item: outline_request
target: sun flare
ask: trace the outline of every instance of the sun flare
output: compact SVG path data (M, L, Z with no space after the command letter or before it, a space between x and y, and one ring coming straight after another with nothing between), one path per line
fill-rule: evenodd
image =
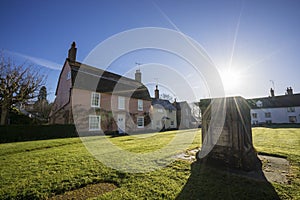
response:
M231 70L227 70L225 71L224 71L220 73L223 84L225 91L231 91L236 90L240 83L240 74L239 76L238 72Z

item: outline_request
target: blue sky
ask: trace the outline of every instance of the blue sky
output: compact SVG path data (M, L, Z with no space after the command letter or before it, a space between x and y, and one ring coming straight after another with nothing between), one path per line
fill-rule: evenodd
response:
M70 1L48 1L28 0L24 1L8 0L1 0L0 5L0 23L1 27L0 48L18 59L26 59L38 65L47 66L44 70L48 75L47 84L50 100L53 100L58 76L72 41L76 41L78 50L77 57L78 61L83 61L97 45L111 36L130 29L146 27L160 27L178 30L197 41L203 47L217 67L223 80L229 82L226 95L240 95L247 98L263 96L267 96L273 80L275 87L275 94L280 95L284 94L286 87L293 87L295 92L300 92L300 55L300 0L247 0L241 1L233 0L191 1ZM175 69L180 72L185 66L179 61L175 63L166 61L171 56L162 54L157 51L153 53L146 50L124 56L114 62L111 68L114 72L131 76L130 69L133 70L137 61L144 64L155 63L161 63ZM142 74L150 82L163 82L162 77L155 77L155 73L151 75ZM201 85L202 90L197 90L196 99L210 96ZM149 88L152 92L154 84L149 84ZM159 70L160 67L152 69ZM182 96L178 99L184 100Z

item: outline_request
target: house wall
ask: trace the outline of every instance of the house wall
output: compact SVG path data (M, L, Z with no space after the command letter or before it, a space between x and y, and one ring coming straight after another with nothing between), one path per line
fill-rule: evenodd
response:
M49 120L51 124L67 124L72 123L71 102L71 86L72 88L71 78L67 79L68 74L71 70L71 68L68 63L69 62L65 62L64 66L60 75L56 93L56 97L51 110L50 116L50 120Z
M80 127L81 131L88 131L88 115L101 115L101 131L118 131L117 120L118 122L118 114L123 114L125 117L125 129L124 131L128 133L138 131L145 130L149 128L147 125L150 123L149 110L151 105L150 101L143 100L143 110L141 111L138 110L138 99L124 97L125 101L125 109L119 109L118 102L118 96L107 93L100 93L100 108L95 108L91 107L92 91L83 90L79 89L73 89L72 95L73 113L75 122L77 127ZM144 128L137 128L137 116L144 116Z
M251 109L251 120L252 124L259 124L266 123L268 119L272 123L292 123L289 119L290 116L295 116L297 121L296 122L296 123L300 123L300 107L293 107L295 108L295 112L288 112L288 108L286 107L282 108L269 108L255 109ZM269 112L271 113L271 117L265 117L265 113L266 113ZM253 113L255 113L257 114L257 118L255 118L253 117Z
M168 129L177 128L176 112L174 109L171 113L169 110L164 109L161 105L157 104L152 106L151 107L150 111L151 119L151 126L152 130L160 131L163 127L163 124L165 124L165 128ZM167 118L166 117L170 119L167 119L163 120L163 118ZM173 121L173 125L171 125L171 121Z
M61 73L58 87L56 93L55 105L57 106L57 109L59 109L68 103L70 99L70 90L72 86L71 79L67 79L67 76L70 71L71 71L71 67L69 66L68 62L66 62Z
M181 108L179 116L180 116L180 125L179 129L190 128L191 126L190 127L191 123L191 119L192 117L191 115L191 111L190 107L186 104L181 104Z

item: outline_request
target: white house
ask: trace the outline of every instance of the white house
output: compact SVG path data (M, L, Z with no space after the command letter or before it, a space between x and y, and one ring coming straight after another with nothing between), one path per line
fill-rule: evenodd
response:
M274 95L274 90L271 89L271 96L269 97L250 99L248 101L251 107L251 122L253 125L262 124L271 124L294 123L300 123L300 93L294 95L292 88L287 88L287 91L285 95L277 96Z
M173 129L177 128L177 122L176 107L172 105L169 101L170 100L159 99L159 93L158 86L156 86L155 93L155 98L152 99L150 111L151 120L151 124L152 130L161 131Z

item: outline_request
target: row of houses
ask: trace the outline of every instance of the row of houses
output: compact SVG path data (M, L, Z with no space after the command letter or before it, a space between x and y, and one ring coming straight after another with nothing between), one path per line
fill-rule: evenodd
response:
M271 87L270 92L270 96L268 97L257 98L249 99L248 102L251 108L251 122L253 125L268 124L285 124L300 123L300 93L296 94L293 93L293 88L289 87L284 95L275 96L274 91Z
M73 42L60 74L58 83L55 95L56 95L49 118L51 124L76 124L77 131L92 131L115 132L123 133L147 131L152 130L158 131L170 129L187 128L195 127L197 122L191 114L191 110L187 102L171 102L167 100L160 99L158 85L156 85L155 93L155 97L152 98L146 86L142 83L141 79L142 75L140 69L135 72L135 79L131 79L114 73L96 68L76 61L76 56L77 50L75 42Z
M149 131L149 130L158 131L172 129L184 129L197 127L199 124L193 115L190 106L186 101L180 102L176 101L172 103L168 100L160 99L158 84L154 92L154 97L151 97L147 88L142 82L142 74L140 70L136 70L135 79L131 79L117 74L84 64L76 61L76 56L77 50L75 42L73 42L61 71L56 91L56 98L53 104L50 116L50 124L76 124L77 131L92 131L115 132L123 133ZM290 123L300 123L300 94L294 94L292 88L287 88L286 95L274 96L274 89L270 90L271 95L267 97L248 99L251 110L251 121L252 125Z

